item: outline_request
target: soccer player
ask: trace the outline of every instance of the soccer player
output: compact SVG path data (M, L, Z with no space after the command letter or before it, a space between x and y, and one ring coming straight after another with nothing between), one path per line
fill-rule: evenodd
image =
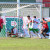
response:
M3 28L3 20L0 15L0 31L1 33L1 29Z
M24 23L23 29L24 27L24 32L26 37L30 37L29 31L30 25L32 23L29 23L33 21L31 19L29 15L28 17L27 15L26 20L25 19L23 23Z
M30 36L30 38L31 38L33 34L31 28L32 30L32 20L29 15L28 17L27 15L28 21L26 22L28 22L27 26L28 24L28 32Z
M41 33L45 38L47 38L45 37L50 35L46 34L48 32L49 28L47 22L50 22L50 21L45 21L45 18L42 18L42 23L41 21L42 25L42 28Z
M27 21L28 27L30 28L32 24L32 20L29 15L28 17L27 15L28 20Z
M40 23L36 17L37 16L33 16L33 21L32 19L33 26L32 24L33 27L28 30L33 31L34 35L35 33L40 39L39 33L38 24Z
M36 17L35 15L33 18L33 31L38 37L39 31L38 24L40 23Z
M16 27L16 26L12 28L11 31L12 32L7 32L7 33L10 37L14 37L12 36L17 37L18 37L18 31Z

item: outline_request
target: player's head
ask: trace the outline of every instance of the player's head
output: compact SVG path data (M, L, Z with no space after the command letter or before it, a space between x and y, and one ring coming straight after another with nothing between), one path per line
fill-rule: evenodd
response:
M28 19L30 19L30 16L27 16Z
M36 16L33 16L33 18L36 18Z
M42 18L42 21L46 19L44 18Z

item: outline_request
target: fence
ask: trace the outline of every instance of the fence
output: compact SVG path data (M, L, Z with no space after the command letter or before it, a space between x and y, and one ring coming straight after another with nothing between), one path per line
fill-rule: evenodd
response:
M18 30L18 32L20 32L20 33L24 33L22 26L23 27L23 24L24 22L23 22L23 19L21 18L26 17L27 15L30 15L32 17L36 15L38 19L39 17L41 18L40 16L48 18L47 17L50 17L50 3L48 2L39 1L40 3L35 3L35 2L38 2L37 0L36 1L35 0L34 1L32 0L30 4L30 0L29 0L29 2L27 0L25 1L24 0L21 0L21 3L23 3L23 4L20 4L20 10L19 10L19 19L17 14L18 14L17 11L18 9L17 8L18 7L16 2L14 2L14 0L12 1L12 4L11 1L10 2L9 1L6 3L6 2L5 3L3 2L3 3L0 3L0 15L4 19L4 25L0 35L0 37L5 37L6 36L6 32L5 31L7 27L8 31L11 31L12 28L17 25L17 30ZM42 2L44 3L42 5L44 6L42 7L42 14L41 14L41 10L40 10L40 4ZM28 2L26 3L26 1ZM9 2L9 3L8 3ZM34 3L33 2L34 2ZM25 3L25 4L24 3ZM28 3L29 3L29 4ZM41 14L41 15L40 15ZM24 18L25 19L25 18ZM4 30L4 31L3 31Z

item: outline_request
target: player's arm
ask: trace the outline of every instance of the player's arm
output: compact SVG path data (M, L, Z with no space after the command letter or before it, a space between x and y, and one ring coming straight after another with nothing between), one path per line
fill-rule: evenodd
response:
M50 20L46 20L48 21L44 21L46 22L42 24L45 24L47 23L50 22Z
M47 22L50 22L50 20L47 20Z
M33 19L32 23L36 22L34 21Z
M31 23L33 21L31 20L29 23Z
M34 22L37 23L39 22L33 20L33 24Z
M32 21L32 20L28 22L28 25L33 22Z
M37 20L36 23L38 24Z

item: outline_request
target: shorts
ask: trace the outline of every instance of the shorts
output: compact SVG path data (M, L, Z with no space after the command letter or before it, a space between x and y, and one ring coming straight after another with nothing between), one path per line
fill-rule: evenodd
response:
M1 31L1 25L0 27L0 33Z
M29 28L29 30L34 32L34 33L39 31L39 29L37 29Z
M49 29L44 29L43 32L47 33Z

